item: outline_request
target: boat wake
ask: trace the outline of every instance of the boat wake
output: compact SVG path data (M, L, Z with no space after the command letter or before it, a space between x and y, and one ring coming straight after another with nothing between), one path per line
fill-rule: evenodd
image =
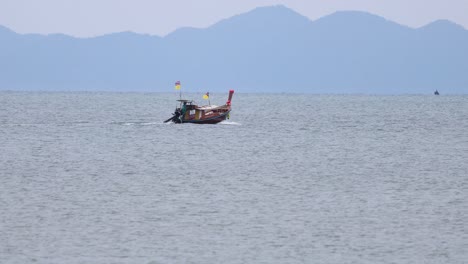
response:
M163 123L161 122L111 122L110 124L116 125L129 126L144 126L159 125L163 125Z
M236 122L230 121L226 121L226 120L221 122L218 124L223 125L231 125L240 126L243 124Z

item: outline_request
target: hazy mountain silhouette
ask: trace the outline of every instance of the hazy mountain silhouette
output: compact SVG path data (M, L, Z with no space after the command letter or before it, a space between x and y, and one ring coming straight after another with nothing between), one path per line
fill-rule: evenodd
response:
M0 90L81 90L172 91L174 80L181 80L183 84L212 91L224 91L230 88L248 92L376 93L432 93L436 88L443 93L468 93L468 31L462 27L449 21L441 20L417 29L409 28L368 13L351 11L336 13L313 21L283 6L257 8L247 13L223 20L206 29L182 28L164 37L144 35L126 32L84 39L58 34L52 35L18 34L0 25Z

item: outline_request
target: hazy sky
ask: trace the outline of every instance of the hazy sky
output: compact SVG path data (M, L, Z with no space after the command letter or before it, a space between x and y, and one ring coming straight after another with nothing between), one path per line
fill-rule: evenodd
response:
M163 0L0 0L0 24L20 33L61 33L81 37L95 36L114 32L131 31L162 36L182 26L206 27L225 18L248 11L258 6L264 6L282 4L314 20L339 10L359 10L373 13L402 24L414 27L419 27L438 19L447 19L459 24L468 29L468 0L281 0Z

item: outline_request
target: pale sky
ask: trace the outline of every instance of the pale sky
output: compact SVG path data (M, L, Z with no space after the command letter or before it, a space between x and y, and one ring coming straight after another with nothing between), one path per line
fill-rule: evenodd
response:
M314 20L337 11L348 10L356 10L370 12L401 24L416 28L422 26L439 19L448 19L468 29L468 0L223 0L96 0L0 0L0 24L20 33L38 33L42 34L61 33L78 37L88 37L117 32L128 31L163 36L182 26L201 27L207 27L225 18L249 11L255 7L282 4L309 18Z

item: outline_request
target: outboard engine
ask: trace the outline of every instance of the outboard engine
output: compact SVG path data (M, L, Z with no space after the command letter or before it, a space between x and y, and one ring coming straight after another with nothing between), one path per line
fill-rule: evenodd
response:
M170 118L164 121L164 123L170 122L170 121L174 123L182 123L183 116L182 111L180 108L176 108L175 112L171 115L174 115Z
M182 123L182 118L181 109L179 108L177 108L175 112L172 114L174 115L172 119L173 122L176 123Z

